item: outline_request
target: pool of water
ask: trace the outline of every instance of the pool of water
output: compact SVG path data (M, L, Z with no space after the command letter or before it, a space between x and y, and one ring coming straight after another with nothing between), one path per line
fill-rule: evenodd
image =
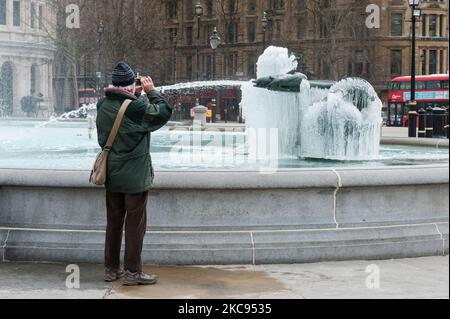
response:
M400 146L392 145L382 146L380 156L370 160L348 161L337 161L306 159L270 155L263 158L255 158L249 155L245 133L198 132L194 133L175 131L164 129L152 135L152 158L156 170L184 170L188 169L203 170L229 169L238 170L250 170L284 168L345 167L388 166L403 165L417 165L449 162L449 154L447 149L438 149L430 147ZM0 168L55 169L68 169L83 170L90 169L99 150L95 129L89 131L87 122L68 122L52 124L46 127L40 127L43 122L31 121L11 121L0 120Z

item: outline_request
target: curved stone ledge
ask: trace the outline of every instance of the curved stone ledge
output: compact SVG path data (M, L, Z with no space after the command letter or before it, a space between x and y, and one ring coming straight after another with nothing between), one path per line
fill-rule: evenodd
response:
M143 259L146 263L174 265L245 264L299 263L356 259L379 259L442 255L448 254L449 247L448 236L448 223L387 227L309 230L242 232L149 232L146 237L143 250ZM104 232L64 231L2 228L0 232L0 238L8 238L1 244L0 257L3 261L78 262L101 263L103 258Z
M154 189L287 189L310 188L337 187L340 183L342 187L353 186L377 186L421 184L436 184L449 182L449 165L444 164L440 165L418 166L394 166L367 168L282 169L272 173L266 173L254 171L161 171L156 174ZM0 186L44 187L79 188L99 188L88 184L90 172L79 170L43 170L21 169L0 169ZM341 181L339 181L337 174L341 175Z
M258 172L228 172L224 171L202 172L158 172L155 186L149 194L149 227L144 249L145 262L168 264L232 264L309 262L330 260L414 257L448 253L449 165L428 166L390 167L359 169L322 169L282 170L273 174L262 174ZM105 219L104 190L87 184L89 173L85 171L0 170L0 258L7 260L81 262L102 262Z
M412 138L392 137L383 137L380 142L385 145L403 145L416 146L431 147L435 147L439 149L449 149L449 141L450 140L446 139Z

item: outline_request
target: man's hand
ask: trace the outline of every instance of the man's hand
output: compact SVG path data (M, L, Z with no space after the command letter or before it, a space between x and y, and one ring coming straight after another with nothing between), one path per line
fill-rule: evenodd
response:
M151 78L152 77L143 77L141 78L142 86L143 90L148 94L149 93L155 89L153 81Z
M140 97L142 93L143 89L142 86L140 86L136 88L135 95L138 97Z

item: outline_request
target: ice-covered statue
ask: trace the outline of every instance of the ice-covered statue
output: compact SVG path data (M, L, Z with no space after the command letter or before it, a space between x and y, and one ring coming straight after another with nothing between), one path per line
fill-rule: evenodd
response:
M382 104L374 89L367 81L357 78L348 78L338 82L328 81L310 81L305 75L295 71L297 67L297 62L294 56L289 56L287 48L269 47L259 59L257 64L258 70L258 79L243 86L243 110L248 128L278 128L280 153L287 156L299 156L305 158L313 158L343 160L358 160L374 158L379 155Z

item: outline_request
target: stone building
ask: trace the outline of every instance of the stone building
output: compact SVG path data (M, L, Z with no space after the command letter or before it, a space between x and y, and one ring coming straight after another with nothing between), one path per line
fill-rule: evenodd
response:
M173 82L215 79L249 79L255 76L256 62L264 47L270 45L277 45L286 47L299 58L299 69L316 79L337 79L347 76L359 76L371 81L382 96L386 93L390 80L397 75L406 75L410 73L411 37L411 13L407 0L218 0L201 0L203 14L198 18L195 11L197 0L168 0L163 14L166 44L173 59L171 72ZM423 15L417 26L417 69L419 74L448 73L448 0L423 0L421 6ZM376 4L380 14L380 27L370 29L366 27L366 20L370 13L366 12L367 6ZM223 42L216 52L210 48L209 39L213 31L216 26ZM264 32L263 21L264 12L266 12L267 26Z
M42 95L43 99L39 106L38 116L47 117L53 110L52 63L53 65L54 48L49 40L48 33L48 23L51 19L51 9L47 0L0 0L0 106L2 110L0 114L8 116L18 116L23 115L20 102L23 96Z

